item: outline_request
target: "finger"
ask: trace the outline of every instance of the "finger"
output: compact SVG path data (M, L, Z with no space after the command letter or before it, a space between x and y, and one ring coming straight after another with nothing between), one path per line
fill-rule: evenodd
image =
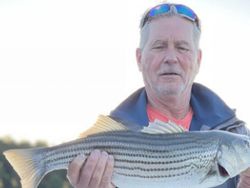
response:
M82 167L86 159L86 156L82 155L81 155L77 156L77 157L73 159L73 161L69 164L67 173L67 177L70 183L74 186L78 183L81 170Z
M246 169L245 171L241 172L240 176L241 174L241 176L245 176L249 178L250 178L250 168Z
M92 152L91 153L82 169L80 176L79 182L78 183L79 187L83 188L87 188L91 180L91 178L93 175L93 173L100 157L101 156L101 152L99 150L95 150Z
M89 185L90 188L102 187L104 186L99 186L100 183L102 179L103 175L108 159L108 155L107 153L103 151L102 153L101 151L101 155L96 166L94 170L93 175L91 178Z
M108 160L106 165L105 170L103 174L102 180L100 184L101 186L99 187L108 188L115 188L115 186L111 183L112 179L112 176L114 168L114 159L112 155L109 155Z

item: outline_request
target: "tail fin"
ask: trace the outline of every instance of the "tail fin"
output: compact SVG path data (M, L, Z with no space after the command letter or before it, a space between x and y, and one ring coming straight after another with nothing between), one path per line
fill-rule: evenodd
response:
M45 150L45 148L37 148L33 149L20 149L8 150L3 153L12 166L15 170L21 179L21 182L22 188L36 188L46 173L45 165L45 161L43 158Z

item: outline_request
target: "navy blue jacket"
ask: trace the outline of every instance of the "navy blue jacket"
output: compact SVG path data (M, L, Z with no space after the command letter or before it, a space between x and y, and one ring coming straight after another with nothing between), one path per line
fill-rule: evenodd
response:
M248 130L247 130L243 121L238 120L235 114L235 111L230 108L213 92L209 89L202 85L194 82L192 89L191 99L190 103L193 111L193 117L191 122L190 131L201 130L208 130L217 129L229 131L234 132L241 134L248 134ZM149 121L146 110L147 100L147 96L145 88L141 88L131 95L124 101L114 110L110 114L111 117L125 124L134 124L139 125L142 127L148 125ZM222 185L221 185L216 188L236 188L238 180L238 176L230 179Z

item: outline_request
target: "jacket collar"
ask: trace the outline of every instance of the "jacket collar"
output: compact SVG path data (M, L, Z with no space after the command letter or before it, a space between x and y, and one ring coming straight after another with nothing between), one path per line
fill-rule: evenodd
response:
M192 88L191 103L192 108L194 113L191 124L190 129L191 131L196 130L200 130L203 126L208 127L205 129L211 129L220 124L234 117L235 115L234 111L229 108L218 96L209 89L204 86L200 84L194 83ZM130 96L123 102L113 111L109 114L114 118L125 123L132 123L137 124L143 126L147 126L149 121L146 110L147 101L147 97L146 93L145 88L141 88L134 93Z
M146 110L147 101L147 97L146 92L144 88L141 88L139 89L131 95L124 101L114 110L110 113L110 116L115 119L125 124L129 124L131 123L136 124L142 126L147 126L149 121Z
M212 91L201 84L195 83L192 88L191 103L192 108L194 113L193 118L191 124L190 130L199 130L203 127L201 126L208 127L205 129L212 129L222 123L234 117L235 117L235 113L232 109L228 107L224 101L217 95Z

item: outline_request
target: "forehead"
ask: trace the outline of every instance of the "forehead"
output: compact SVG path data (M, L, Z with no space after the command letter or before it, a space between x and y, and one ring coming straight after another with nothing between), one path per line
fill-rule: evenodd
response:
M193 34L194 30L193 25L190 21L185 19L178 16L165 16L151 21L148 25L149 31L149 41L154 42L151 40L180 40L188 42L193 42Z

